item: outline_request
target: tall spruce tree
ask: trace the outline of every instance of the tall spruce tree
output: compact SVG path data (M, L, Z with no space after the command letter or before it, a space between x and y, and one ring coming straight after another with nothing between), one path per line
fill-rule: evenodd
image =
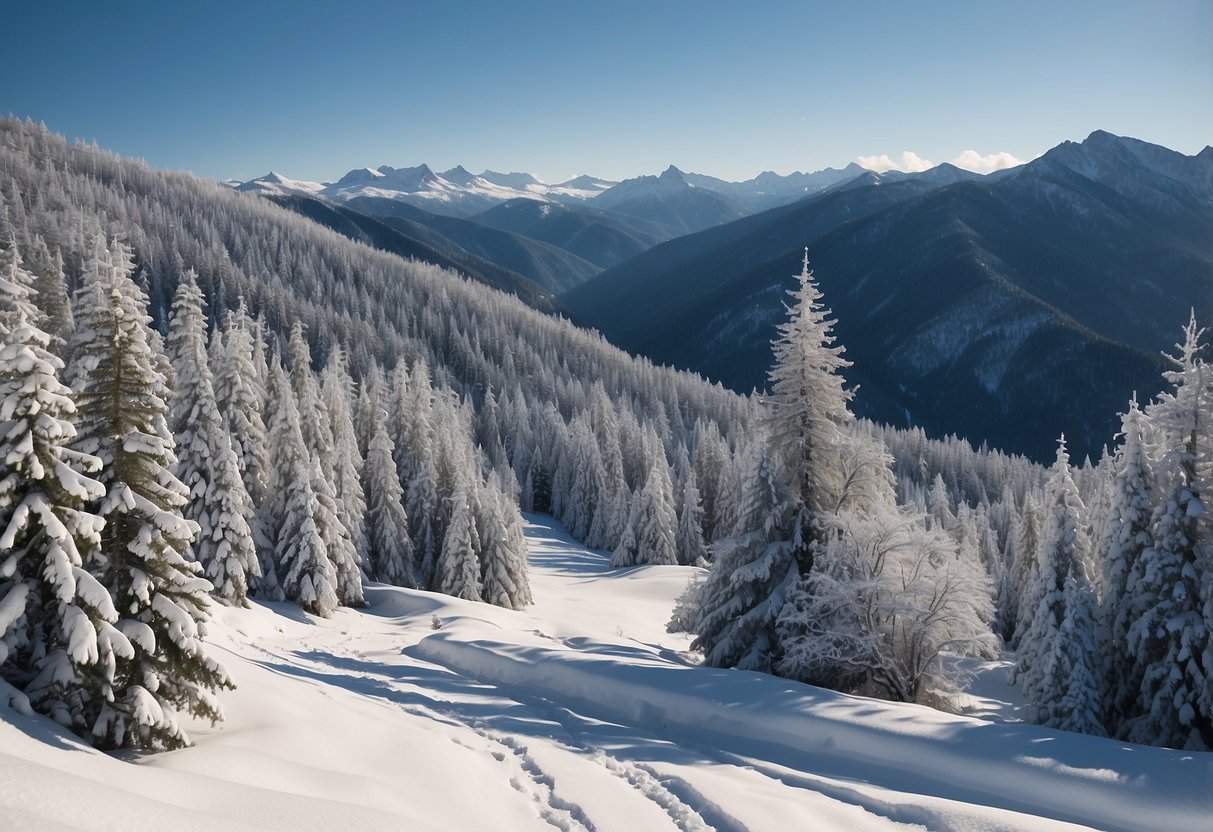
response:
M1116 457L1116 470L1112 486L1107 553L1104 562L1104 601L1102 607L1102 619L1106 633L1105 676L1109 681L1104 720L1112 733L1121 734L1121 728L1135 714L1143 669L1128 648L1128 630L1145 612L1145 598L1134 590L1138 574L1137 565L1151 541L1151 521L1157 501L1157 486L1145 447L1143 416L1134 397L1122 419L1121 444Z
M510 609L520 610L532 603L532 598L527 567L527 549L520 517L516 507L501 488L497 473L489 476L483 508L485 515L485 533L481 535L483 551L482 597L486 602Z
M1156 469L1162 493L1151 520L1151 543L1139 556L1131 581L1131 592L1139 594L1144 614L1131 624L1127 637L1128 647L1143 672L1136 716L1129 721L1128 735L1133 741L1196 750L1213 749L1213 714L1207 708L1209 684L1213 684L1213 669L1205 665L1211 625L1202 612L1202 594L1208 590L1210 563L1209 543L1203 524L1212 508L1209 494L1203 493L1199 469L1208 435L1207 421L1213 417L1203 408L1207 369L1201 358L1203 330L1197 328L1194 318L1184 330L1185 337L1172 361L1176 368L1164 374L1175 390L1163 393L1147 413L1160 438Z
M271 369L270 468L269 493L275 495L268 507L268 525L275 543L275 586L280 586L283 597L298 603L307 611L322 617L329 617L338 605L336 572L321 534L321 507L314 490L316 468L312 455L304 443L295 396L285 373L276 362Z
M63 363L49 351L54 339L25 317L22 305L12 303L12 292L25 293L29 283L18 274L0 282L0 294L18 311L0 347L0 676L23 690L34 708L81 735L88 735L100 706L112 692L117 659L133 657L133 645L114 625L119 619L108 592L86 568L95 564L103 520L85 509L85 503L100 500L105 486L88 475L100 469L100 460L67 447L75 437L75 406L70 391L57 379Z
M376 428L369 446L363 474L365 492L368 497L368 509L366 517L370 550L369 561L371 575L376 581L415 588L418 584L407 516L403 503L404 497L399 481L393 455L393 444L384 424L380 422Z
M1073 561L1082 560L1084 573L1090 561L1090 551L1084 507L1073 478L1065 443L1062 436L1046 490L1044 522L1041 534L1036 574L1037 587L1031 594L1037 608L1030 627L1022 639L1015 670L1016 677L1033 709L1034 722L1049 723L1051 698L1061 693L1056 688L1065 682L1063 670L1050 661L1050 653L1058 648L1063 622L1066 616L1066 583L1071 572L1079 568Z
M771 385L766 414L772 452L780 462L788 487L801 508L797 516L795 536L802 541L795 554L801 575L811 571L814 551L825 531L820 515L836 510L842 485L841 476L842 439L839 427L852 419L848 406L853 393L845 388L841 372L851 363L842 357L843 347L835 345L834 322L809 269L807 248L795 289L789 292L794 301L788 308L788 319L780 325L773 346L775 362L769 374Z
M480 566L474 540L474 521L467 486L460 482L450 500L450 516L437 566L436 585L437 591L467 600L482 601L479 585Z
M789 515L797 509L778 466L765 443L757 443L752 449L738 507L738 520L731 536L714 545L713 565L701 593L694 649L703 651L706 664L718 667L732 667L769 672L777 658L776 623L790 589L795 585L798 572L791 541L785 536Z
M185 271L173 301L173 318L167 344L179 384L170 411L170 425L178 443L175 473L189 490L189 500L183 513L200 528L191 553L213 585L215 595L227 603L244 604L250 581L261 576L251 524L255 521L254 507L241 478L237 459L216 402L206 342L206 321L203 297L192 269Z
M173 475L175 442L167 423L169 390L160 359L153 351L146 297L132 279L133 261L129 248L117 241L110 252L98 241L75 300L77 328L68 351L78 365L73 377L83 379L76 392L79 411L89 416L80 423L77 447L102 459L101 477L107 491L97 510L105 520L99 560L102 582L110 588L120 620L118 625L134 647L130 656L117 656L112 700L103 703L92 730L94 743L104 747L176 748L190 742L178 719L179 712L216 721L223 716L213 692L233 686L225 670L205 652L203 642L212 586L187 556L199 526L181 515L188 502L188 489Z

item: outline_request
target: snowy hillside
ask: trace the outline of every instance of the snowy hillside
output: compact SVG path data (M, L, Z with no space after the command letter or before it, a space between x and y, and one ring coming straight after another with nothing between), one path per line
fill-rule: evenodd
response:
M365 611L340 609L331 620L312 619L286 603L217 609L209 639L239 686L223 699L228 719L220 728L194 727L195 748L125 761L93 751L43 718L28 717L0 704L0 828L26 830L171 828L176 830L487 829L644 830L907 829L1198 829L1213 810L1211 756L1155 749L836 694L760 674L700 668L686 652L687 637L665 633L662 626L692 570L653 566L609 572L606 557L578 546L546 517L529 515L527 529L535 605L525 614L418 591L372 585ZM979 681L984 703L998 699L997 666Z

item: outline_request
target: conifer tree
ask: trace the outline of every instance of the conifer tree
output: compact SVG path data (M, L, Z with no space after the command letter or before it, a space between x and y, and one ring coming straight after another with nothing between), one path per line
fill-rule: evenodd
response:
M1106 718L1109 729L1116 734L1136 710L1142 670L1128 648L1128 630L1145 612L1144 597L1136 592L1137 566L1143 552L1151 544L1151 521L1157 500L1155 479L1143 442L1143 416L1134 397L1122 419L1122 442L1117 454L1110 506L1108 549L1104 564L1104 600L1102 618L1106 632L1105 677L1110 681L1106 706Z
M295 397L285 372L276 363L271 369L270 468L269 493L275 495L269 506L269 524L275 543L275 586L280 586L283 597L298 603L307 611L322 617L329 617L338 605L336 589L336 572L321 535L318 519L322 509L314 491L315 473L312 456L304 444Z
M203 298L192 270L188 270L180 281L173 305L173 317L168 344L179 387L171 405L170 423L177 442L176 475L190 491L183 515L198 524L200 530L192 550L193 559L200 563L218 598L233 604L244 604L250 580L261 575L251 525L254 520L254 508L240 476L237 459L216 402L207 352Z
M42 237L35 236L29 262L29 270L34 276L35 301L41 312L41 328L52 338L48 349L57 355L63 352L75 326L64 271L62 256L58 248L52 253Z
M1175 390L1161 394L1148 413L1161 439L1156 469L1162 493L1151 520L1151 544L1142 551L1131 579L1131 591L1139 595L1144 613L1130 625L1126 641L1142 672L1136 717L1129 720L1128 735L1133 741L1194 750L1213 749L1213 713L1207 710L1208 686L1213 683L1213 669L1205 665L1211 626L1202 611L1202 599L1208 591L1210 558L1204 524L1211 509L1209 496L1203 492L1199 468L1206 450L1200 446L1208 436L1206 423L1212 416L1203 408L1207 368L1200 358L1202 332L1193 319L1184 330L1185 338L1172 362L1176 368L1164 374Z
M668 465L659 450L653 460L644 486L638 493L638 508L633 527L636 536L637 562L641 564L662 565L674 565L678 563L676 536L677 532L677 517L674 505Z
M318 456L323 474L331 483L333 479L333 435L330 416L321 397L318 383L311 367L311 353L301 324L297 321L291 329L288 347L290 359L290 378L299 413L300 425L305 447Z
M340 516L340 504L328 478L324 476L318 454L313 452L312 479L312 489L316 499L317 510L314 516L317 529L324 543L325 550L333 566L335 582L334 586L339 603L346 606L362 606L364 602L360 559Z
M399 481L393 455L393 445L384 425L380 422L370 443L364 470L365 492L368 496L368 511L366 517L370 550L369 563L371 575L375 580L390 584L414 587L418 585L407 516L403 503L404 496Z
M1050 717L1048 706L1057 692L1049 677L1061 680L1060 671L1050 672L1049 653L1059 645L1060 632L1066 615L1066 581L1071 572L1080 568L1086 571L1090 558L1089 542L1086 531L1085 509L1073 479L1065 442L1062 436L1047 487L1044 523L1041 534L1036 575L1037 586L1031 597L1038 599L1030 628L1022 638L1015 671L1016 677L1034 711L1036 722L1047 723ZM1082 561L1081 567L1074 564L1075 560Z
M847 406L853 394L845 388L841 371L850 365L841 346L834 346L833 321L809 269L807 248L796 288L789 293L795 301L788 308L788 320L778 326L779 334L773 344L775 362L769 374L771 389L766 416L772 452L779 460L790 491L803 509L797 519L797 537L804 541L795 554L801 574L811 571L814 548L825 533L821 514L835 511L841 489L841 435L838 427L852 420Z
M108 592L85 567L94 563L100 543L101 518L85 510L85 502L100 500L105 486L87 475L100 469L100 460L68 448L75 436L73 421L76 410L70 391L57 378L64 364L49 351L53 338L23 316L24 306L12 303L11 292L25 292L29 282L12 273L0 285L8 307L19 311L0 347L0 676L24 691L34 708L84 736L92 727L91 718L112 691L117 657L131 659L134 650L125 635L113 626L119 618Z
M34 302L34 277L23 267L22 258L14 239L0 240L0 338L5 337L23 322L30 322L36 325L41 313Z
M707 549L704 542L702 531L704 510L703 512L694 468L687 466L683 480L682 495L678 517L677 542L678 559L680 563L701 566L707 564Z
M712 567L701 593L701 606L697 619L697 636L691 648L703 651L706 665L721 667L732 667L770 672L777 653L776 623L798 571L787 529L795 504L765 442L751 450L747 474L742 486L738 520L731 537L716 544Z
M450 515L437 566L436 588L438 592L473 601L482 601L479 585L479 561L473 538L474 519L469 501L468 488L460 482L451 498Z
M255 359L259 337L241 302L229 317L222 336L222 347L214 371L215 396L233 445L245 489L257 509L264 503L267 478L267 433L263 415L266 401L266 394Z
M501 489L497 473L492 473L486 491L486 533L481 536L483 551L483 601L514 610L523 609L532 602L526 559L527 550L520 517L516 508Z
M1068 731L1101 736L1107 734L1101 718L1105 699L1103 668L1097 637L1098 620L1095 592L1087 573L1087 563L1081 559L1075 559L1071 564L1065 587L1065 615L1045 671L1047 682L1047 724Z
M367 505L361 481L363 458L358 446L350 403L351 399L352 382L349 377L345 353L340 347L334 347L323 375L322 394L326 409L330 416L334 440L333 487L338 499L339 518L354 546L358 564L364 564L368 555L369 545L365 524Z
M1025 500L1023 511L1016 529L1015 546L1011 582L1014 587L1014 625L1012 637L1009 642L1012 647L1017 647L1030 629L1038 607L1043 586L1039 579L1040 521L1039 510L1033 498L1029 495Z
M98 241L76 300L77 329L68 351L78 366L73 376L84 379L77 392L77 407L86 417L79 426L77 447L102 459L101 479L108 490L97 511L105 520L101 546L102 582L110 588L120 620L118 626L133 645L132 656L117 656L112 699L103 704L92 729L94 743L104 747L176 748L190 742L176 716L181 712L214 721L223 718L214 691L233 686L223 667L206 654L203 644L212 586L186 556L199 527L181 515L188 501L188 489L173 475L175 443L167 422L168 383L160 368L164 362L153 353L145 296L131 278L133 266L129 248L117 241L110 252Z

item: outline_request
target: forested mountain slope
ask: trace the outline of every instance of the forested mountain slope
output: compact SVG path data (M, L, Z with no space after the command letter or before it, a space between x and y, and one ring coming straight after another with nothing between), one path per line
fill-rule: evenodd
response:
M448 241L448 246L457 246L470 254L526 276L546 291L557 294L581 284L602 271L600 267L559 246L505 229L492 227L472 220L433 213L403 201L380 197L356 197L344 203L354 210L376 218L388 225L406 233L413 233L418 226L430 229Z
M342 205L298 194L263 194L265 198L300 214L352 239L400 256L451 269L477 281L512 294L540 311L551 312L564 308L549 292L528 277L468 252L439 233L421 224L402 221L390 224Z
M1213 309L1213 149L1191 157L1131 139L1096 132L1081 144L1065 143L1027 165L981 179L866 175L815 198L664 244L566 294L561 300L618 344L662 362L694 368L741 391L764 386L767 344L782 313L782 297L805 244L854 365L852 376L863 385L856 402L857 411L884 421L921 424L934 433L951 432L1042 458L1063 430L1077 453L1096 453L1114 430L1114 416L1134 389L1144 396L1158 390L1159 352L1168 347L1191 306L1206 320Z
M676 235L674 230L664 225L594 207L593 203L575 204L553 203L521 198L510 200L471 218L476 222L551 243L567 250L605 269L623 262Z

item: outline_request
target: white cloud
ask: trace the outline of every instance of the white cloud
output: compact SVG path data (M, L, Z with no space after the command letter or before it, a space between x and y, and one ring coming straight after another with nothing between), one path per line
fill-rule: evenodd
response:
M895 161L886 154L882 154L878 156L858 156L857 161L860 166L876 172L881 173L891 170L897 170L905 172L920 172L934 167L935 163L921 157L912 151L903 151Z
M1006 151L983 156L975 150L966 150L951 160L951 164L961 168L983 174L1024 164L1024 162Z

